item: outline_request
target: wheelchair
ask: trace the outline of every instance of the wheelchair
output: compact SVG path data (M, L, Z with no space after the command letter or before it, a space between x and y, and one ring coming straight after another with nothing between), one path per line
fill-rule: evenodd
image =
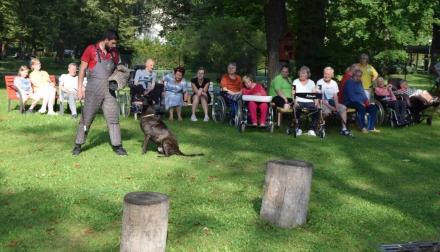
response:
M236 101L232 100L232 96L225 91L220 91L219 95L215 97L212 107L212 118L214 122L222 124L225 120L226 116L228 116L230 125L232 125L238 130L240 123L239 118L240 114L238 108L241 108L243 106L243 102L241 98Z
M238 102L237 111L236 118L237 116L238 125L237 129L244 134L246 126L255 127L250 120L250 116L249 109L247 105L249 101L260 102L268 103L268 109L266 119L266 124L265 128L272 134L274 130L273 107L271 106L272 96L264 96L246 95L241 96L241 102ZM260 117L260 113L258 113L258 117ZM257 112L261 112L258 109Z
M322 95L321 91L322 89L321 85L318 85L318 93L295 93L293 98L292 107L294 117L291 123L288 127L286 132L289 136L293 130L294 138L297 138L297 133L300 128L300 123L302 119L306 119L312 116L317 113L319 114L318 119L317 125L315 131L316 135L323 139L325 136L325 121L322 116ZM319 108L311 109L302 108L304 109L294 108L295 101L297 96L298 97L309 99L319 99ZM299 119L296 114L298 110L301 110L303 113ZM292 87L295 89L295 86Z
M136 65L134 70L130 71L130 77L128 86L130 90L123 93L120 102L121 115L127 118L132 114L134 115L134 119L137 120L137 116L142 113L142 102L136 99L135 98L135 89L134 80L135 74L138 69L143 69L146 67L142 65ZM161 94L159 98L158 102L155 107L157 114L165 114L165 109L164 98L162 95L164 89L164 85L159 83L159 79L155 81L155 86L154 90L149 93L156 92Z
M398 114L388 103L388 101L382 100L385 97L377 96L375 93L374 98L376 99L372 102L378 107L376 124L379 125L385 123L389 124L391 128L393 128L399 125L400 126L404 126L408 127L409 124L398 124L398 118L399 118ZM412 121L412 116L411 112L407 107L406 112L405 120L408 122Z

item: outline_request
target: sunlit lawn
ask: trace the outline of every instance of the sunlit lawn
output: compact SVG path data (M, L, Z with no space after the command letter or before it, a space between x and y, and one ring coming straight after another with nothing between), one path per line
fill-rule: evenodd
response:
M184 153L205 153L204 157L182 157L158 158L157 146L151 143L147 155L140 155L143 136L138 123L131 118L121 118L121 128L124 146L129 153L129 157L119 157L111 151L105 120L101 114L95 119L83 152L78 156L71 156L78 120L70 120L69 111L63 118L37 114L23 116L18 113L18 108L8 113L6 94L2 81L0 92L0 205L2 209L0 219L0 251L118 251L121 232L123 196L132 191L152 191L168 194L171 200L168 230L167 251L375 251L376 245L438 240L440 224L440 195L438 145L440 138L440 119L436 114L431 127L424 123L404 128L391 128L386 125L379 126L381 133L363 135L355 130L356 139L339 135L339 124L327 127L325 140L304 135L297 138L286 134L286 128L278 129L271 135L264 129L246 128L245 133L240 133L227 123L222 124L189 121L191 108L184 108L184 122L164 120L176 136ZM296 228L283 229L261 223L259 217L266 162L279 158L296 159L313 163L314 169L307 224ZM426 86L431 84L418 76L418 85ZM203 114L199 108L199 119Z

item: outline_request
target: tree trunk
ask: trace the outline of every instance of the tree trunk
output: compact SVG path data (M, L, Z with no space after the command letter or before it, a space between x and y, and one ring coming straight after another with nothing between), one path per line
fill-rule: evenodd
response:
M296 160L274 160L268 162L266 171L262 205L260 213L260 219L274 224L280 227L294 227L306 223L308 204L312 179L313 165L309 163Z
M64 45L64 41L61 37L58 39L57 48L57 53L55 59L55 63L62 64L64 61L64 52L65 50Z
M124 196L124 202L121 239L120 246L120 251L123 252L158 252L166 250L166 244L169 208L170 201L168 195L152 192L132 192Z
M325 50L324 45L326 30L326 24L325 9L329 1L327 0L299 0L295 8L297 12L298 26L297 32L298 34L296 42L296 68L298 69L303 66L309 67L311 71L311 77L315 82L323 77L323 70L329 62L329 52Z
M267 78L268 88L270 87L270 83L272 79L280 73L281 66L288 64L288 61L281 61L279 57L280 48L280 44L279 39L283 33L287 32L287 22L286 13L285 0L265 0L264 5L264 12L266 35L267 44L268 64L268 71Z

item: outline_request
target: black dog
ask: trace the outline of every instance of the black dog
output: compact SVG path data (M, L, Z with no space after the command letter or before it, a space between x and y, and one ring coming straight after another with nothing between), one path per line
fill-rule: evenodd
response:
M187 156L203 156L203 153L197 154L186 155L180 151L176 137L172 133L169 129L160 118L160 116L156 114L156 110L155 110L152 96L144 96L142 99L142 118L140 124L141 129L145 135L144 143L143 144L142 155L146 153L148 144L150 140L157 144L159 148L159 152L163 152L164 156L168 157L174 154L178 155Z

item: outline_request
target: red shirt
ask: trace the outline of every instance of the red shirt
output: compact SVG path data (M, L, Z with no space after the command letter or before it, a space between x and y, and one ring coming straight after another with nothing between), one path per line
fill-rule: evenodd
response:
M246 87L245 86L242 90L242 94L245 95L254 95L259 94L263 96L266 96L266 93L264 89L261 84L256 83L256 84L253 88L249 89Z
M339 104L344 104L343 101L343 96L342 91L346 81L351 78L352 74L348 73L346 73L343 77L340 82L339 89L340 92L338 93L339 97L338 98Z
M115 48L112 48L110 53L107 53L105 56L99 46L100 41L97 44L93 45L89 45L85 50L81 58L81 60L88 63L88 70L92 70L95 65L96 65L98 61L97 54L97 47L99 53L101 57L101 59L111 59L111 54L115 55L114 56L113 60L116 65L119 61L119 57L117 53Z

